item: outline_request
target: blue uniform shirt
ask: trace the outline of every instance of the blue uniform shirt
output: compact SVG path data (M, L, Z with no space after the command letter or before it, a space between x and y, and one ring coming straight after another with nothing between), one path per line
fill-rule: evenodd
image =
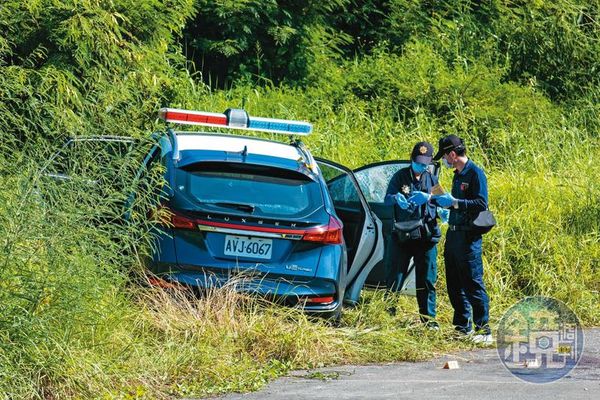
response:
M411 203L407 210L402 210L395 202L393 195L400 193L404 195L408 199L412 191L422 191L427 193L431 193L431 188L438 183L438 178L427 171L423 173L419 179L417 179L411 167L407 167L400 170L393 175L386 191L385 204L391 205L394 204L395 217L397 221L405 221L422 219L424 223L428 224L432 231L434 237L439 237L440 233L436 223L437 207L433 202L429 202L421 206L417 206ZM420 234L415 232L415 235L411 234L412 239L420 239Z
M476 217L478 213L487 209L488 205L488 192L487 179L483 170L469 159L461 172L455 171L453 179L452 190L451 195L458 200L458 208L450 207L449 225L468 225L470 221Z

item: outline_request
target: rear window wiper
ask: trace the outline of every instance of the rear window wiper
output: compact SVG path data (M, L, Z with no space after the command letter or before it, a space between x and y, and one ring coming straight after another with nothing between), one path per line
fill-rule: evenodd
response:
M217 202L213 204L220 207L221 207L234 209L247 212L249 213L253 213L254 212L256 207L252 205L240 203L226 202Z

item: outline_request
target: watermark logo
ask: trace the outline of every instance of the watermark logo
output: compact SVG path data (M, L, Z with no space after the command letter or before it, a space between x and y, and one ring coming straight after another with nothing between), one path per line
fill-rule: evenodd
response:
M515 376L527 382L536 383L547 383L555 381L567 375L578 363L583 352L584 339L582 330L577 316L562 302L552 298L544 297L527 297L514 305L505 313L500 322L497 332L497 349L499 357L506 368Z

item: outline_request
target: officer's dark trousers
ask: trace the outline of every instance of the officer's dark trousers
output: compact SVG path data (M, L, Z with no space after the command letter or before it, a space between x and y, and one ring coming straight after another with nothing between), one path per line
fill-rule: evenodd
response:
M490 333L489 326L489 299L483 281L483 265L481 256L482 246L482 240L480 235L475 235L467 231L448 231L447 234L444 252L447 288L450 301L454 309L453 323L456 329L464 333L470 332L472 321L475 325L475 329L484 333Z
M391 252L390 257L390 263L388 267L387 285L390 290L395 291L399 291L402 287L402 285L407 276L411 258L414 258L415 268L415 273L416 295L422 322L435 318L436 314L436 292L435 285L437 278L437 243L426 241L415 240L399 243L394 240L389 248Z

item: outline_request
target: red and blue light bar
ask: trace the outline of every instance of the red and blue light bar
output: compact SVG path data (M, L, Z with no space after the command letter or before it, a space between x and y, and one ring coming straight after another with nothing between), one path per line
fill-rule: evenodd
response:
M256 117L250 117L245 110L239 109L229 109L222 113L216 113L168 108L163 108L159 110L159 117L164 121L173 123L191 125L198 125L216 127L262 131L266 132L305 136L312 132L312 124L302 121L276 119Z

